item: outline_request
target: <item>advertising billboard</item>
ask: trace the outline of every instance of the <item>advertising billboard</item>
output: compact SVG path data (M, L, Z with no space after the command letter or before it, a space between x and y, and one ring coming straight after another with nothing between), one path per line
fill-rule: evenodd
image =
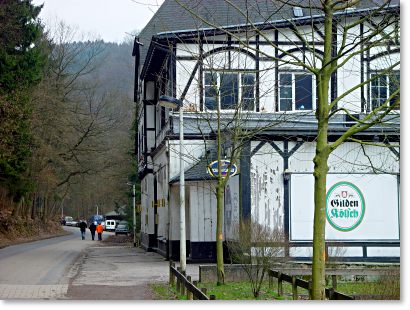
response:
M398 176L385 174L329 174L327 181L326 210L326 240L331 241L400 241L400 228L399 191ZM313 237L314 191L314 178L312 174L292 174L290 189L291 193L290 206L290 241L311 241Z

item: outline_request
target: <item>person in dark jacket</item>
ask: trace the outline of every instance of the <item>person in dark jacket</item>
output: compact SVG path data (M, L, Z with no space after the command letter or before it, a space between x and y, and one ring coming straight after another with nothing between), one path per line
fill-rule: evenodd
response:
M86 221L81 221L81 223L79 225L81 233L82 240L86 239L85 238L85 234L87 226L88 225L84 222Z
M96 222L92 222L89 227L90 233L91 231L92 240L95 240L95 235L96 229L97 225L96 227Z

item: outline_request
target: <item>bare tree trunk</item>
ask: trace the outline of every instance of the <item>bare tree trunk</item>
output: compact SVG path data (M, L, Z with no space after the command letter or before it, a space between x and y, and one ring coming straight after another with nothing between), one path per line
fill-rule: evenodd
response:
M216 241L217 267L217 285L221 285L224 284L225 276L224 269L223 246L223 221L224 203L223 199L224 191L224 186L225 184L222 176L221 163L222 142L221 139L221 129L220 108L218 108L217 131L217 150L218 170L217 191L216 195L217 201L217 218Z
M217 188L217 236L216 241L217 267L217 285L221 285L224 284L225 276L224 269L223 246L223 218L224 204L223 200L224 192L224 183L220 176L219 178Z

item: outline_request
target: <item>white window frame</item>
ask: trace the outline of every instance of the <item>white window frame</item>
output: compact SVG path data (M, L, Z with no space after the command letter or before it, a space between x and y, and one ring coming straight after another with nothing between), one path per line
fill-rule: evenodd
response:
M254 101L252 110L248 109L243 109L241 106L241 111L254 112L256 111L256 76L255 72L251 71L245 71L237 70L233 71L229 70L204 70L203 79L203 99L204 105L203 109L207 112L217 112L219 107L220 111L232 112L236 109L221 109L220 90L220 86L221 82L220 77L221 74L236 74L238 78L238 100L247 99L250 98L242 98L242 92L243 94L242 87L243 89L242 80L242 75L245 74L253 75L254 79L253 92L254 96L253 99ZM217 108L213 109L208 109L206 106L206 93L205 88L211 86L205 83L205 75L208 73L215 73L217 76L217 91L218 97L217 104Z
M315 75L304 71L281 71L278 75L278 104L278 111L281 112L296 112L296 113L313 111L316 110L316 99L317 101L316 89L315 84L316 86L316 80ZM295 75L308 75L312 77L312 109L298 110L295 109L296 101L296 88ZM289 99L287 98L281 98L281 91L280 76L285 74L289 74L292 75L292 110L281 110L281 99Z

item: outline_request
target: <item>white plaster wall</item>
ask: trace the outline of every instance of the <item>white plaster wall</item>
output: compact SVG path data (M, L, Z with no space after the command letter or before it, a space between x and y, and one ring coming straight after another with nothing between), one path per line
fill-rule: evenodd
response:
M400 257L400 247L368 247L367 249L367 253L368 257Z
M251 209L252 219L257 222L268 226L274 228L282 229L284 224L283 190L283 160L281 156L275 152L269 144L265 144L251 159ZM252 142L252 149L257 146L260 142ZM282 148L282 143L278 141L277 145Z
M184 144L183 153L182 155L184 159L184 170L186 170L198 161L199 157L205 153L205 146L203 140L187 140ZM180 147L179 140L169 140L170 164L170 180L179 175L180 171Z
M142 181L141 200L141 231L147 234L154 234L154 209L152 206L152 202L154 198L154 186L153 178L152 174L148 174ZM146 214L148 214L148 221L146 221Z
M169 210L168 201L168 187L169 189L168 180L168 160L166 154L166 148L163 148L161 152L158 153L154 159L155 163L154 173L156 174L157 180L157 201L165 201L165 206L162 205L157 207L157 211L159 219L158 226L158 237L168 237L168 214Z
M199 54L199 49L198 44L192 44L182 43L178 43L176 49L176 56L179 57L185 57L183 56L192 57L197 57Z
M195 67L197 61L192 60L192 61L185 60L181 61L182 60L177 60L176 77L176 92L177 98L180 98L182 95L193 71ZM196 110L199 106L199 79L198 81L199 74L199 70L198 70L185 96L184 101L184 110Z
M338 83L337 88L339 97L361 83L361 53L349 59L342 67L337 70L337 75ZM359 87L358 89L352 92L347 95L341 100L337 103L339 108L343 107L344 108L355 113L361 112L361 91ZM355 42L351 41L357 39L360 35L360 26L352 28L348 31L347 40L346 44L351 44ZM337 37L338 45L338 49L340 49L343 36L343 32L341 27L339 25L338 30L338 39ZM346 60L349 56L341 58L338 62L339 64ZM352 50L352 52L358 52L361 48L359 45L356 49ZM351 22L349 19L349 23Z
M363 256L363 248L361 247L329 247L328 249L328 253L329 257L359 257Z
M372 166L379 172L388 173L399 173L400 164L396 157L389 149L375 146L362 146L356 143L348 142L339 146L329 157L329 173L362 173L366 172L370 173L374 172ZM311 142L306 142L289 158L289 172L313 172L314 165L313 163L313 159L315 155L315 143ZM288 149L292 148L291 143ZM364 147L365 153L362 152ZM371 161L370 164L369 157Z
M224 216L225 240L237 240L238 236L237 232L238 232L240 217L240 200L239 179L239 175L229 178L226 188L225 186L224 205Z
M275 69L274 71L275 62L267 61L262 61L259 66L261 72L260 73L260 112L275 112Z

